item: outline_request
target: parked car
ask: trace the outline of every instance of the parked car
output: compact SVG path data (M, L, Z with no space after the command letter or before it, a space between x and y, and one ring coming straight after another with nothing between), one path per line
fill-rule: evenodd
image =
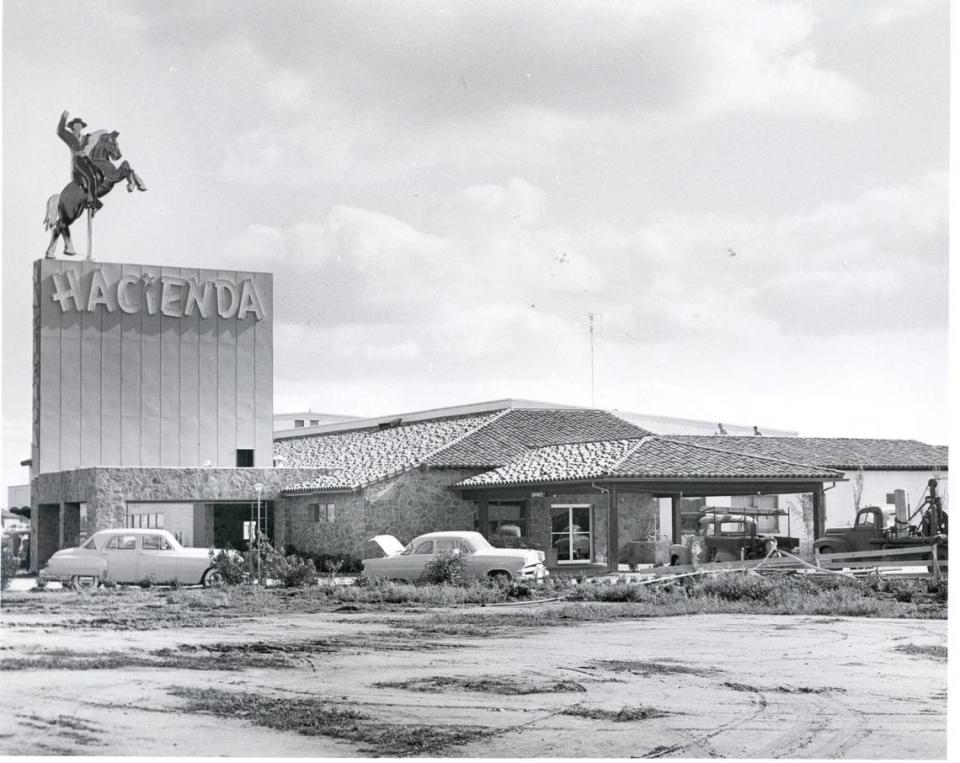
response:
M495 548L479 532L458 531L428 533L419 536L404 547L393 535L380 535L369 540L383 551L384 557L363 560L364 573L369 576L414 581L420 578L428 562L445 553L459 554L464 559L464 575L476 578L487 578L501 580L523 580L542 581L549 574L544 564L545 554L539 550L515 548Z
M45 568L40 571L40 578L47 580L58 580L79 590L93 590L103 583L139 583L146 580L159 583L203 584L206 588L223 585L222 573L212 567L209 549L182 547L170 532L158 529L110 529L98 531L80 546L59 551L51 556Z

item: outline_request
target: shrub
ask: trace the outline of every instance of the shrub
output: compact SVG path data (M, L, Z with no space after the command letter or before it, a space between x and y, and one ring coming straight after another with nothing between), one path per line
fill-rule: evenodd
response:
M463 559L458 553L446 552L435 557L428 561L420 578L420 582L431 584L443 584L462 585L464 581L463 571L464 565Z
M744 599L756 601L766 599L776 586L774 582L764 577L754 574L744 574L730 573L703 580L699 588L700 595L711 596L730 601L738 601Z
M4 591L8 588L10 581L16 574L20 566L18 558L14 555L10 549L4 546L0 555L0 586Z
M209 552L212 567L220 572L223 577L224 583L228 585L238 585L250 579L250 562L251 554L243 555L227 547L215 554L213 548Z
M304 587L313 585L317 582L318 573L313 561L309 559L302 559L295 555L290 555L275 562L272 577L279 579L282 585L287 588L298 587Z
M361 560L355 556L341 554L315 553L307 551L302 551L292 544L286 544L285 551L287 556L295 555L303 559L308 559L312 561L316 569L322 571L333 574L341 573L352 574L361 573L363 569Z

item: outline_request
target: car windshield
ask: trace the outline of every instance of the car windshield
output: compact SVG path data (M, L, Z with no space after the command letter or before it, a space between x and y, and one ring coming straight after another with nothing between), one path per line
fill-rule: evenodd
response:
M96 545L95 538L91 536L81 547L85 549L96 550Z

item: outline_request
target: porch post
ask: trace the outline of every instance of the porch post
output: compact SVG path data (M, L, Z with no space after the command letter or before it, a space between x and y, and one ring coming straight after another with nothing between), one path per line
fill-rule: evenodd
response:
M681 516L681 507L680 503L681 499L679 496L671 496L672 517L672 543L680 543L682 531Z
M813 530L814 540L823 536L825 524L825 495L822 483L812 492L813 500Z
M618 507L618 494L615 486L611 486L607 494L608 510L608 571L614 573L618 572L619 560Z
M477 531L486 536L489 531L489 521L488 500L485 495L477 500L478 505L477 512L477 520L478 524ZM529 525L526 531L529 536Z

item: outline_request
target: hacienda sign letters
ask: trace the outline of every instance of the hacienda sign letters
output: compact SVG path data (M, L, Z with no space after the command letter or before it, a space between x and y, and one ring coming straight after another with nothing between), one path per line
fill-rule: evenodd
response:
M125 314L145 313L149 315L161 314L170 317L192 317L196 312L203 320L215 314L223 319L236 318L241 321L251 314L257 322L264 319L264 308L253 278L245 278L235 282L222 277L214 279L181 278L176 276L147 274L140 275L126 274L111 282L100 268L93 268L82 282L78 271L70 269L50 275L54 289L52 299L59 304L62 312L95 312L100 305L110 314L118 309Z

